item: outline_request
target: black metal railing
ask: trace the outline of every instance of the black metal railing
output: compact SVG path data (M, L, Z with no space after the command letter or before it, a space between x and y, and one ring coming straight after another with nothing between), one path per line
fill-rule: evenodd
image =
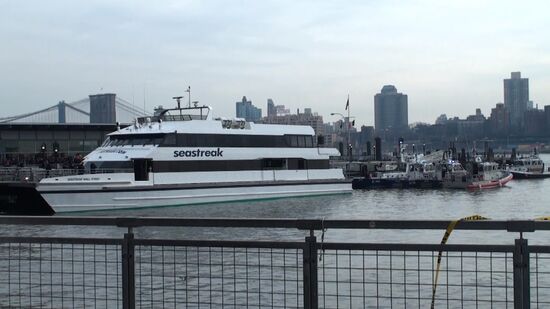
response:
M241 308L361 308L367 307L402 308L429 308L433 300L434 308L486 308L546 308L550 306L550 245L529 245L522 233L550 230L550 221L461 221L455 229L486 231L490 230L520 233L520 237L510 244L456 244L448 245L424 243L352 242L325 242L323 233L327 229L346 229L439 230L448 228L448 221L341 220L259 219L147 218L81 217L28 217L0 216L2 231L14 231L13 226L22 225L17 233L0 237L0 307L73 307L172 308L218 307ZM155 237L137 237L136 228L149 231L154 227L253 228L276 228L302 230L303 241L287 240L267 240L175 239L157 238L163 230L156 230ZM42 232L49 226L119 227L122 237L107 238L40 236L24 235L29 225L40 226ZM435 281L438 256L442 252L439 279Z

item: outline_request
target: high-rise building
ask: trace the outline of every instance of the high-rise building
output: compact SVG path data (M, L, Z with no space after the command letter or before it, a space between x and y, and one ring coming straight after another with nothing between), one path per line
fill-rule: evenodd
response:
M546 123L545 129L547 133L545 134L549 135L550 133L550 105L546 105L545 107L544 105L545 121L545 125Z
M262 122L268 124L275 124L298 125L302 125L311 126L314 130L316 135L324 135L324 125L322 116L312 112L310 108L306 108L307 113L303 113L291 114L285 108L286 113L282 114L278 114L275 116L269 116L263 118Z
M261 109L256 107L252 104L252 102L247 100L246 96L243 96L242 101L238 102L236 102L236 117L240 118L244 118L247 121L252 121L252 122L260 120L262 116L261 115Z
M537 109L533 108L525 112L525 123L523 133L527 136L541 136L545 133L546 123L545 114L544 110Z
M90 123L116 123L116 94L112 93L89 95L90 103Z
M510 120L510 116L509 112L505 107L504 103L497 103L495 107L496 108L492 108L490 117L489 118L489 128L492 135L497 136L506 136L509 132Z
M388 129L396 132L407 128L408 124L408 98L406 94L398 93L396 87L392 85L384 85L380 93L376 94L374 98L375 120L375 130L380 131Z
M528 78L521 78L521 72L511 72L511 79L504 79L504 105L509 112L510 116L510 124L511 130L515 133L521 132L525 122L524 116L529 100L529 82Z
M271 98L268 98L267 101L267 117L273 117L277 115L277 110L273 101Z

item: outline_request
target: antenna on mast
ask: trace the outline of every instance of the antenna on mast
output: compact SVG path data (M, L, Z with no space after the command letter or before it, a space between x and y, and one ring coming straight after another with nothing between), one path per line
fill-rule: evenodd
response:
M176 97L172 97L172 99L175 99L177 103L178 109L182 108L181 107L180 105L181 101L181 98L182 100L183 96L174 96Z
M180 107L181 99L184 97L182 96L174 96L176 97L172 97L172 99L175 99L177 103L177 107L180 113L180 116L182 112L181 111L181 105Z
M187 89L188 90L184 91L189 93L188 96L188 107L191 108L191 89L189 85Z

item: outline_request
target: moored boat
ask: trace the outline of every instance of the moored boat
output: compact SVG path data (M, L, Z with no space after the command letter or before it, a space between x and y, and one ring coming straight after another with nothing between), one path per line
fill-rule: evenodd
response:
M463 168L460 163L452 161L450 171L445 178L445 175L443 178L443 186L450 188L459 188L471 190L476 190L498 188L503 186L513 179L513 175L508 171L500 169L498 164L494 162L482 162L480 158L476 158L476 162L467 162L467 169Z
M126 209L249 200L348 193L352 190L350 181L346 180L341 169L329 167L329 157L340 155L336 149L322 147L317 143L313 129L307 126L257 124L240 119L212 118L210 106L197 106L185 108L164 109L152 118L140 118L133 125L109 134L105 142L84 159L84 169L72 175L43 178L35 188L55 212Z
M513 175L508 171L501 169L497 163L493 162L481 162L481 158L477 158L476 161L471 163L472 167L472 183L468 185L467 189L485 189L501 187L513 179Z
M526 157L521 157L514 161L512 165L509 170L513 175L514 179L529 179L550 178L550 168L546 169L544 162L540 159L538 155L534 154Z

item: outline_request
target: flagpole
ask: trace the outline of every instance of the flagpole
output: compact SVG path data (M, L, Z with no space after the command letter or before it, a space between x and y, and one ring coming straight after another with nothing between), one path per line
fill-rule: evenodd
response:
M351 150L351 129L350 112L349 99L349 95L348 93L347 106L348 118L347 122L348 122L347 128L348 132L348 139L347 144L349 161L351 162L352 157Z

